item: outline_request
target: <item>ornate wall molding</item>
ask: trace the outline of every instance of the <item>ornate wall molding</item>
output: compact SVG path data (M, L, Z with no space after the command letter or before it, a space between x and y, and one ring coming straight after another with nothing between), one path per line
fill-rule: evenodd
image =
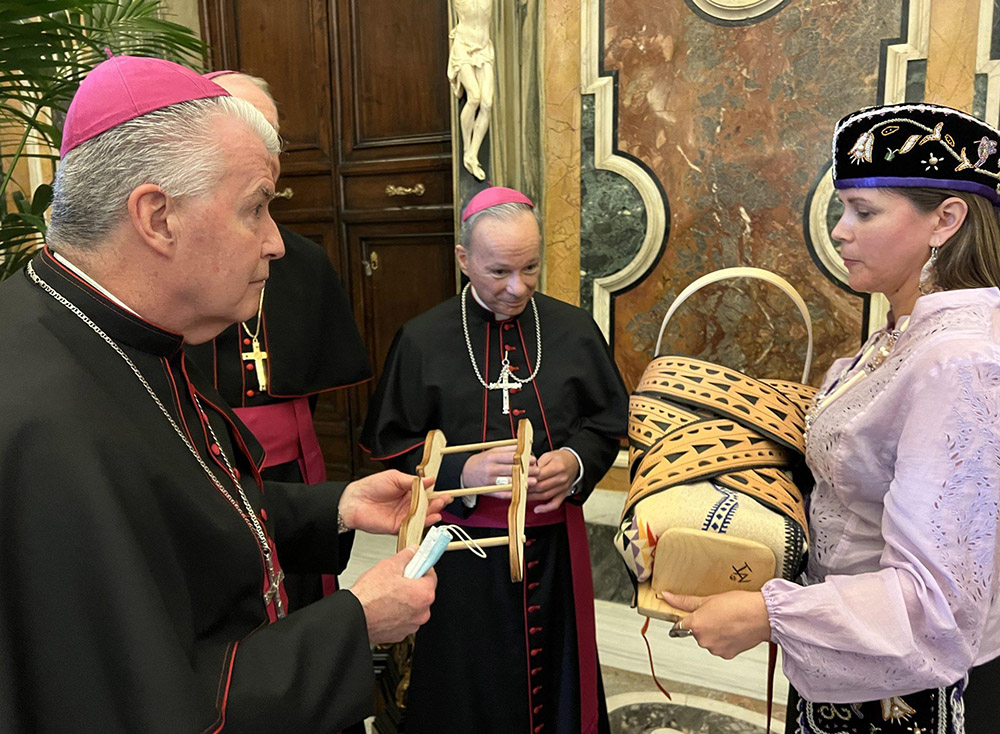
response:
M712 22L728 25L746 25L758 22L772 16L783 7L788 4L789 0L685 0L689 7L701 17Z
M612 296L638 282L654 265L666 244L669 224L668 208L665 196L657 180L640 162L616 150L616 81L614 75L602 75L604 50L603 35L603 0L582 0L581 37L581 81L583 94L593 94L595 126L594 135L594 163L596 168L614 172L628 180L637 190L643 202L647 218L645 236L637 254L630 262L617 272L595 279L593 283L593 317L610 342L613 331L613 313Z
M885 104L907 102L908 66L910 62L927 59L930 43L931 0L909 0L904 3L901 25L901 40L891 39L884 41L884 60L880 73L880 85L877 104ZM847 272L830 235L833 225L829 208L834 195L831 169L829 165L818 180L808 199L804 224L806 240L819 269L832 281L847 289ZM866 334L878 329L885 323L889 308L889 301L879 293L866 297L865 313ZM1000 109L1000 88L996 92L998 109ZM992 0L982 0L990 5L992 11ZM987 40L987 57L989 52ZM995 73L1000 74L1000 68Z

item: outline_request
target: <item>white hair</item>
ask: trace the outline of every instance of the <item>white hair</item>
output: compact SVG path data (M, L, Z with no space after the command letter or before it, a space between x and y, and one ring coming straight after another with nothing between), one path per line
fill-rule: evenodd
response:
M174 104L122 123L77 146L62 159L55 177L51 223L45 239L56 249L63 247L94 249L128 216L127 202L132 190L144 184L155 184L173 198L202 196L213 190L223 174L223 160L214 121L225 116L237 119L259 137L271 155L280 153L280 139L261 113L244 100L229 95Z
M459 234L459 243L468 249L471 245L471 239L476 226L482 219L496 219L502 221L512 221L518 218L525 212L532 214L541 232L541 224L534 207L521 202L509 202L503 204L499 204L477 212L461 223Z

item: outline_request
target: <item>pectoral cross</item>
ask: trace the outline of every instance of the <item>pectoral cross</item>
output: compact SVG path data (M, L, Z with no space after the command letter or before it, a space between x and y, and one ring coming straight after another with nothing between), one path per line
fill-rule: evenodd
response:
M493 390L502 389L502 398L503 414L508 415L510 411L509 402L509 392L512 388L516 388L519 383L511 380L512 376L510 370L508 361L505 358L498 381L488 385L488 389Z
M265 361L268 357L267 352L261 350L258 338L254 337L252 340L252 351L241 353L242 359L248 361L252 360L255 366L259 388L261 392L265 391L267 386L267 382L265 366Z
M285 577L284 571L279 570L275 573L273 566L269 562L268 569L269 587L263 597L266 606L270 605L272 601L276 601L276 613L279 618L286 616L280 596L280 585Z

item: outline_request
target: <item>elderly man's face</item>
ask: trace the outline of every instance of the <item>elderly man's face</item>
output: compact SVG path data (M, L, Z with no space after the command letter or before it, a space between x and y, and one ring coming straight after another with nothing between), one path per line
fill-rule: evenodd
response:
M278 230L267 209L274 192L275 172L272 159L261 140L242 123L233 119L220 117L217 123L217 133L224 163L222 177L209 195L177 201L178 233L178 261L184 276L186 305L192 312L197 334L208 332L203 340L207 340L233 323L252 318L257 312L260 295L269 274L269 262L285 254Z
M495 314L511 317L522 312L536 289L540 271L540 253L541 237L536 220L530 212L525 212L516 219L507 221L486 217L477 223L471 236L469 249L458 245L456 252L461 269L468 276L480 299Z

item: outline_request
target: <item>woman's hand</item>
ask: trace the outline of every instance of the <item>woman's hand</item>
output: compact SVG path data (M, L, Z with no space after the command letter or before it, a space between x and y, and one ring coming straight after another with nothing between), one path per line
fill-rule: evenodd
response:
M762 642L770 640L770 624L763 596L760 592L731 591L706 597L679 595L663 592L660 596L671 606L690 613L676 624L678 628L690 630L699 645L713 654L728 660Z

